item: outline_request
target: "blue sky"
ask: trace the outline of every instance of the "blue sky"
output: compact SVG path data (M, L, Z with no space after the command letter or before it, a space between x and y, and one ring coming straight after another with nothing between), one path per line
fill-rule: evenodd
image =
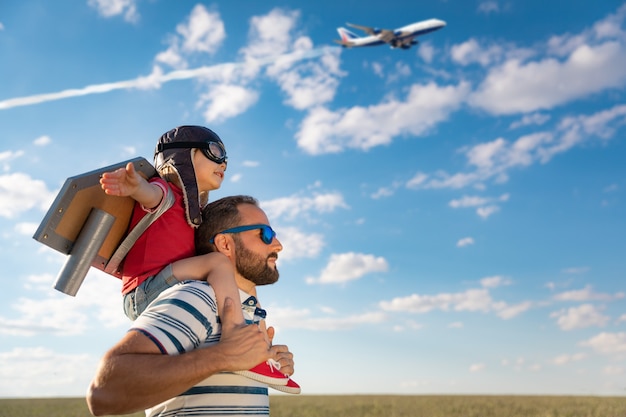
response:
M55 2L29 1L0 3L0 229L3 290L0 294L0 397L83 395L102 353L122 336L129 324L122 312L119 280L91 270L75 299L51 289L66 258L31 238L58 191L68 177L139 156L151 160L156 138L179 124L204 124L222 136L230 156L224 186L210 195L211 200L230 194L252 194L261 201L285 248L279 259L281 278L277 285L260 289L261 301L269 311L268 324L277 327L276 342L288 344L296 356L296 379L305 394L384 393L561 394L626 395L626 209L626 103L626 3L574 1L567 7L537 0L435 1L388 5L353 1L219 2L112 0L67 0ZM332 42L345 22L391 28L430 18L445 20L447 27L423 37L411 50L375 48L343 49Z

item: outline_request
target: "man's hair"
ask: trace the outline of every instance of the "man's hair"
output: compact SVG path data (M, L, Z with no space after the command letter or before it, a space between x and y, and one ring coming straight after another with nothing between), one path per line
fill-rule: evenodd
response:
M245 195L237 195L222 198L212 202L205 206L202 213L203 220L200 226L195 233L195 239L196 253L199 255L215 251L215 246L208 241L222 231L233 227L240 226L241 218L239 210L239 206L243 204L250 204L259 207L258 201L253 197Z

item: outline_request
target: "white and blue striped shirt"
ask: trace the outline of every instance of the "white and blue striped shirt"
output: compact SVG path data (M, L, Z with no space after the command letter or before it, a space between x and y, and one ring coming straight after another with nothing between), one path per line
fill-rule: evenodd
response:
M148 336L164 354L177 355L218 342L221 335L221 328L217 315L217 306L213 289L204 281L188 281L167 289L140 315L131 328ZM213 417L224 416L232 417L243 416L269 416L269 401L267 385L233 373L220 373L205 379L184 393L147 410L145 416L209 416ZM256 308L256 299L240 291L240 295L247 321L256 322L264 315L264 311ZM249 314L252 307L257 313L253 319Z

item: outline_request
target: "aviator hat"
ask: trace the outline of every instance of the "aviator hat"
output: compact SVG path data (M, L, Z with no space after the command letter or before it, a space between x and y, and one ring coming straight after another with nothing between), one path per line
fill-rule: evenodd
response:
M165 167L171 168L177 175L182 185L187 221L193 227L198 227L202 221L200 202L200 196L192 159L192 148L206 148L209 142L219 142L223 147L223 142L215 132L203 126L180 126L167 132L160 137L155 148L154 159L155 168L159 171Z

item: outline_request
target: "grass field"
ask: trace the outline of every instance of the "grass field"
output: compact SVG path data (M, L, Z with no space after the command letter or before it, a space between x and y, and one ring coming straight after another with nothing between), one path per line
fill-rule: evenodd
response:
M339 396L298 396L274 395L270 397L272 417L626 417L626 397L534 396L392 396L385 395ZM62 399L0 399L0 417L90 417L84 398L64 398ZM126 417L140 417L145 415L141 412Z

